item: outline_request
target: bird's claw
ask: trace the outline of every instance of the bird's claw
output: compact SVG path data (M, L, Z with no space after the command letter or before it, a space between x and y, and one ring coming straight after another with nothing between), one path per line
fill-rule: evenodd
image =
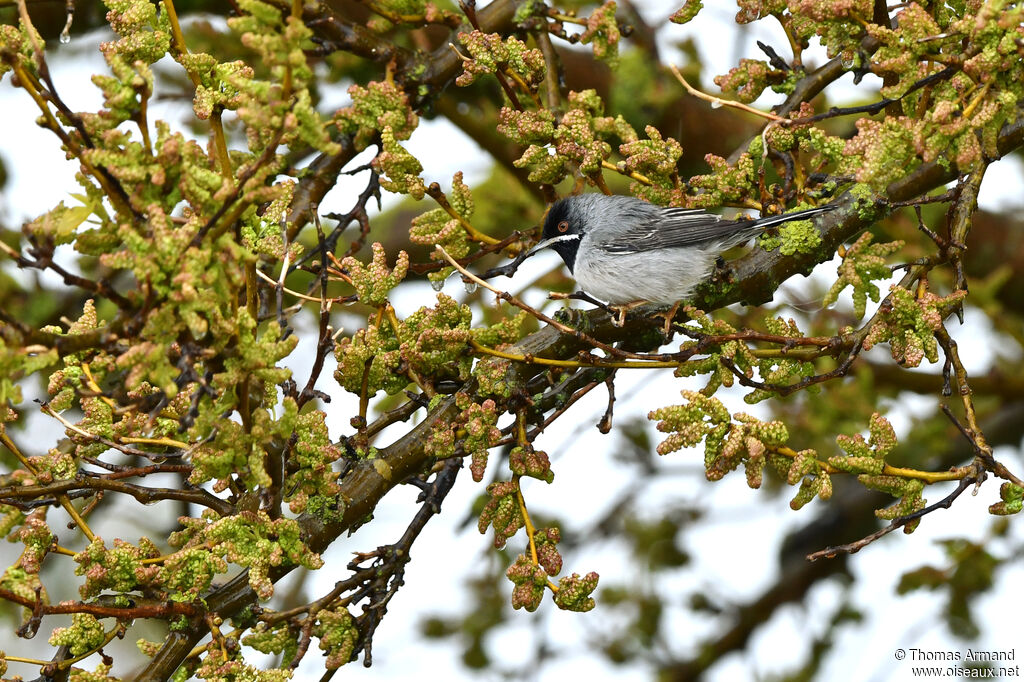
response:
M612 320L613 325L617 327L623 327L625 323L628 312L647 303L647 301L640 300L629 303L607 306L608 311L616 316Z
M665 322L662 330L666 341L670 340L672 337L672 325L679 310L681 303L677 301L668 311L661 313L655 313L652 317L659 318L663 318Z

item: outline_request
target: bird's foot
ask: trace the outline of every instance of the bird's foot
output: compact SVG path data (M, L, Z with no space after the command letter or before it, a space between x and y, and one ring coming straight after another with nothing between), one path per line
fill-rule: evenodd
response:
M663 333L666 341L670 340L672 337L672 325L681 305L681 302L676 302L669 310L663 313L655 313L652 317L664 319Z
M608 306L609 312L614 313L615 317L612 322L617 327L621 327L625 324L627 313L632 310L649 303L643 300L639 300L628 303L610 306Z

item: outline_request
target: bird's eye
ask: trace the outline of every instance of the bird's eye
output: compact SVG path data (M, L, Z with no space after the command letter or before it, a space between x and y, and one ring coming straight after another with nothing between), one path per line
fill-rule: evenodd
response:
M564 220L559 222L557 226L557 230L561 233L566 233L569 228L569 222Z

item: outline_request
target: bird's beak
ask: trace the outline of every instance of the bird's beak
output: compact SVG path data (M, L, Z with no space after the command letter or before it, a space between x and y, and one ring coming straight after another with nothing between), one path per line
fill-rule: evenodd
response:
M559 235L542 241L537 244L528 252L522 257L522 261L534 255L538 252L556 243L578 239L580 238L580 234L570 234L566 235Z
M492 268L482 275L482 279L489 279L500 275L505 276L512 276L516 271L520 264L530 257L542 250L556 243L580 238L579 234L571 234L567 235L561 235L544 240L540 242L529 251L520 253L512 262L505 265Z

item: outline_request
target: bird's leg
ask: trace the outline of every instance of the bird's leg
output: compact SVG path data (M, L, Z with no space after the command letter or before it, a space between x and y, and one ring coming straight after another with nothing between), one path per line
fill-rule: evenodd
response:
M612 322L616 327L620 327L624 326L626 320L626 316L629 311L649 303L644 300L639 300L628 303L610 306L608 306L609 311L615 313L616 315Z
M582 291L578 291L570 294L560 293L550 293L548 297L551 300L565 300L569 299L576 300L582 300L591 304L610 313L615 312L608 305L594 298Z
M550 293L548 298L552 300L564 300L568 299L581 300L592 304L614 316L613 319L613 324L618 327L622 327L625 323L626 316L629 311L646 304L648 302L644 300L639 300L624 304L616 305L608 305L594 298L581 290L570 294L560 293Z
M672 336L672 325L681 305L681 302L676 302L669 310L663 313L656 313L651 317L659 318L663 318L665 321L663 332L666 340L670 340Z

